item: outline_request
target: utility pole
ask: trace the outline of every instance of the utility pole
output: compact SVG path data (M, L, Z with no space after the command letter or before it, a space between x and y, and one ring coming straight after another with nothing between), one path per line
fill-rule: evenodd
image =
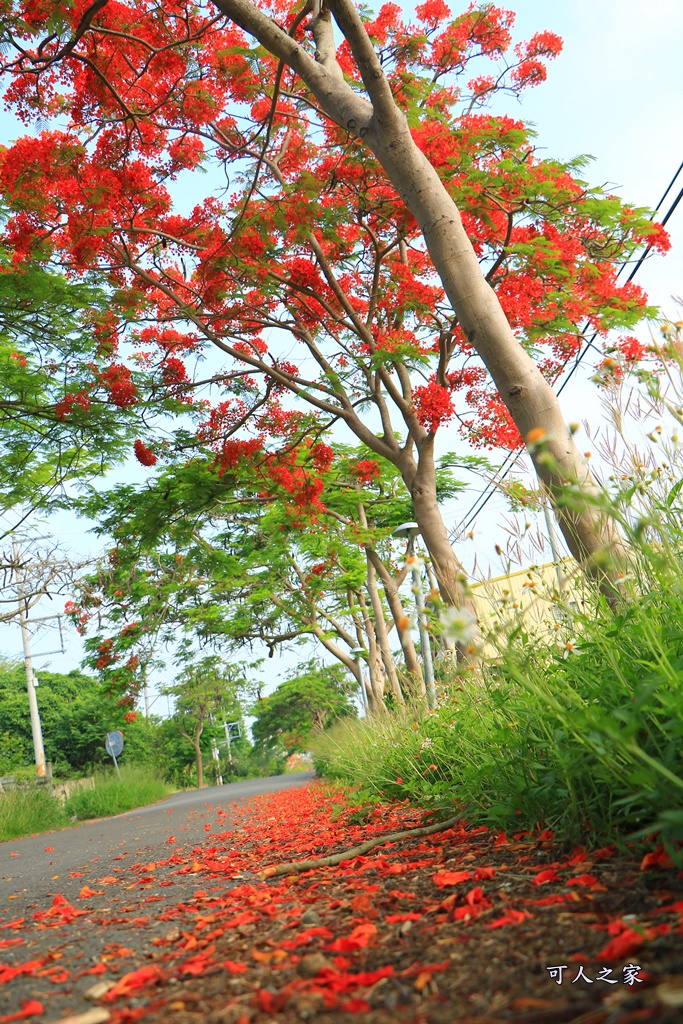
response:
M23 582L20 567L20 559L18 546L15 541L13 545L13 553L16 570L19 617L21 627L29 706L36 768L37 776L42 777L46 775L45 757L40 719L35 687L36 683L32 665Z

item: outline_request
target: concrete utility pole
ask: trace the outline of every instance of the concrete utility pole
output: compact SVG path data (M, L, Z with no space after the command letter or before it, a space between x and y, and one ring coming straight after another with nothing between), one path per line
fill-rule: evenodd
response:
M20 566L20 559L18 545L13 543L13 554L16 568L17 590L19 609L19 617L22 635L31 725L37 776L42 777L46 775L45 757L40 719L35 687L36 681L32 666L23 581Z

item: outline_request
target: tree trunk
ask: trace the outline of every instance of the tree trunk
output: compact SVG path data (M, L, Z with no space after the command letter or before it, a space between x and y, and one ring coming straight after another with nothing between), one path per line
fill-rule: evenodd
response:
M473 600L464 587L465 580L463 570L453 551L437 500L436 487L436 470L433 454L433 439L420 450L418 468L409 485L416 520L420 528L420 532L429 553L439 585L440 594L446 604L468 608L476 618L476 611Z
M369 594L373 610L376 635L386 674L391 690L398 703L404 704L404 700L389 643L382 603L378 588L376 571L366 548L367 571L366 586Z
M553 499L560 527L572 554L614 594L616 571L606 566L606 555L623 556L623 542L616 526L601 513L594 502L599 491L566 426L556 395L511 329L496 294L486 280L456 206L434 168L414 142L405 116L396 104L381 64L352 0L329 0L318 6L311 23L316 45L315 59L289 35L248 0L214 0L217 7L295 71L309 87L326 115L353 135L362 139L378 160L420 228L431 259L462 329L484 364L523 439L533 430L543 432L544 444L528 446L536 471ZM336 58L330 11L347 41L360 72L369 101L346 82ZM420 512L430 520L426 527L439 552L431 552L444 598L452 587L442 539L434 535L427 496ZM574 489L573 508L564 506L568 486ZM446 580L442 585L440 572L446 567Z
M358 616L358 609L361 605L355 605L354 598L355 594L349 589L347 596L351 616L356 634L358 648L367 652L369 682L365 688L368 699L368 707L372 714L386 710L381 693L384 689L377 687L377 680L373 676L377 662L375 653L366 629L364 628L365 624ZM359 657L359 663L362 672L362 664Z
M373 690L375 709L385 711L384 696L386 677L381 653L376 634L376 625L369 614L364 595L359 592L357 596L363 619L363 630L367 638L368 648L368 668L371 686Z
M203 755L200 746L199 737L193 745L195 750L195 754L197 770L197 788L200 789L204 787L203 772Z
M402 648L407 671L411 682L411 688L413 695L422 699L426 699L426 689L421 665L409 630L402 627L402 622L407 619L396 583L375 550L366 545L366 553L368 558L374 566L382 582L386 598L395 624Z
M203 723L200 723L196 728L192 736L182 731L181 735L190 743L194 750L195 754L195 759L197 771L197 788L203 788L203 757L200 746L200 741L203 730Z

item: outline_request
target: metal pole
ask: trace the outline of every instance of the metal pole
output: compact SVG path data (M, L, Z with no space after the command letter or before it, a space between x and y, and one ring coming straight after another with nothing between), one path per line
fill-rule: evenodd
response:
M413 590L415 597L422 655L424 668L425 684L428 708L432 711L436 706L436 694L430 638L427 629L425 607L420 568L411 543L409 550L409 560L411 564Z
M15 541L13 545L13 555L16 568L19 615L22 637L28 696L36 768L37 776L42 777L46 775L45 757L39 711L35 689L35 678L32 665L23 583L19 567L20 561L18 546Z
M561 557L557 537L550 512L546 493L542 493L542 503L548 534L549 540L557 577L559 590L563 591L565 580L561 568Z
M224 726L226 734L228 747L228 759L229 769L231 770L232 766L231 747L230 727L229 723L224 723Z
M361 701L363 709L366 713L369 711L369 700L365 685L360 657L363 649L358 649L356 652L352 651L351 654L354 659L357 673L357 677L360 687L361 697Z
M112 755L116 769L119 781L120 782L121 782L121 778L120 771L118 764L117 759L115 755Z

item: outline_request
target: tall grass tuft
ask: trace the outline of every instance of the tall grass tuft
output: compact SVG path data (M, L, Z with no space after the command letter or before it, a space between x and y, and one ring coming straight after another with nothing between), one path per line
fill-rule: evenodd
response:
M151 804L166 797L173 789L149 769L132 766L121 766L121 781L113 770L95 776L95 789L81 790L73 794L65 803L65 810L68 817L76 816L80 819L108 817Z
M64 827L68 821L61 803L44 790L28 789L26 790L12 790L0 796L0 843L27 835Z

